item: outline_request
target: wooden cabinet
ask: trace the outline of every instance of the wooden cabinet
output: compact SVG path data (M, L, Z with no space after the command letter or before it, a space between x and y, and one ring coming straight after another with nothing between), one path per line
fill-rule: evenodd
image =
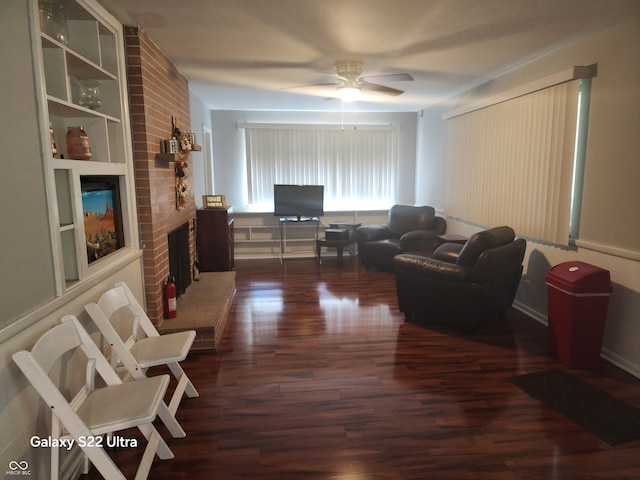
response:
M197 212L197 247L200 272L216 271L229 271L234 269L234 231L233 218L230 211L226 209L199 209Z

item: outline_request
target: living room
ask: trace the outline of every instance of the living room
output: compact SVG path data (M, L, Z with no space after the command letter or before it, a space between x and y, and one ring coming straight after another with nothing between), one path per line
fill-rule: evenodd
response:
M609 270L613 283L603 347L603 357L636 377L640 377L640 352L637 348L640 332L636 326L640 305L640 216L640 197L638 164L640 115L640 62L638 58L640 21L637 5L629 3L627 19L588 35L572 39L547 55L534 59L443 101L411 112L357 112L358 124L399 124L399 170L397 203L430 205L446 216L447 122L442 117L452 110L574 66L597 64L597 75L593 78L579 239L570 247L529 240L524 265L524 275L514 306L545 324L547 303L545 276L551 266L568 261L581 260ZM107 285L119 280L135 283L136 294L143 296L142 247L136 244L138 236L137 213L131 213L133 247L116 254L120 260L94 275L90 267L83 283L61 280L57 272L62 262L52 232L59 228L49 208L51 187L56 180L43 172L43 143L32 140L41 136L43 122L39 114L39 102L27 86L43 83L39 70L33 71L28 2L14 2L1 21L3 42L13 47L2 51L3 64L12 66L4 70L2 100L8 114L3 117L2 132L7 160L2 192L4 225L1 264L7 280L1 296L7 317L2 326L2 384L7 386L1 405L3 424L12 424L12 418L26 419L6 430L0 448L7 463L25 453L20 441L38 421L37 415L25 414L22 380L11 362L11 353L29 347L65 313L80 313L85 303L95 300ZM227 205L246 206L244 132L237 128L239 123L340 123L343 114L337 106L333 112L285 112L273 110L239 110L209 107L199 98L195 84L190 97L190 119L182 118L202 138L200 131L211 130L214 184L208 192L202 177L194 172L205 172L202 153L192 152L192 199L198 206L202 194L225 194ZM447 218L447 232L468 236L484 227L466 219ZM135 176L133 171L125 173L128 183Z
M398 203L432 205L441 213L445 206L447 122L442 116L461 104L473 103L474 99L488 97L571 66L598 64L598 74L593 80L580 230L577 247L567 248L533 240L526 251L524 279L528 281L528 293L519 288L516 305L542 322L546 322L546 274L552 265L579 259L611 271L616 293L612 296L611 311L606 328L603 356L639 377L640 354L635 347L637 341L635 323L640 308L638 246L639 218L633 214L640 200L636 187L638 180L637 152L640 147L632 126L638 120L633 101L639 62L624 53L638 40L637 23L631 20L572 43L447 101L427 108L417 114L405 113L358 113L358 121L364 124L399 124L399 174ZM191 96L192 125L211 121L216 154L225 159L224 163L214 165L215 185L222 185L229 205L247 205L244 130L237 128L240 123L298 124L340 122L341 113L207 110L197 97ZM447 232L468 235L478 230L478 226L463 220L447 218ZM199 118L194 112L203 112Z

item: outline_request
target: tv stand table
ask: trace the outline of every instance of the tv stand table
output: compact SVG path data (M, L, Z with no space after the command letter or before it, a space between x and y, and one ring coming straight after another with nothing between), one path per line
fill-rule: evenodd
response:
M316 224L315 240L317 241L319 234L320 221L319 217L311 217L299 216L297 217L280 217L279 220L280 244L280 263L282 264L286 250L287 236L287 225L301 225Z

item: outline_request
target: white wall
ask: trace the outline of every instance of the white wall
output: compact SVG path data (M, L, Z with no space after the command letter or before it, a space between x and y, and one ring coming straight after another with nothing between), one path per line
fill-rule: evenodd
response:
M518 306L545 322L547 309L545 276L551 266L564 262L578 260L593 264L610 271L614 287L609 306L603 350L603 355L640 378L640 267L640 81L640 19L636 17L616 26L573 43L447 102L426 110L419 122L419 154L417 171L420 176L416 202L444 206L444 185L446 173L446 123L441 117L442 113L479 97L490 95L576 65L598 64L597 78L593 78L580 234L581 241L576 248L562 248L529 242L525 264L525 274L517 298ZM448 230L452 233L470 234L480 227L448 220ZM531 282L531 294L524 294L524 281Z
M212 111L214 173L216 194L226 195L227 205L243 206L247 204L245 146L244 130L237 128L238 123L244 122L251 123L341 124L341 112L280 112L258 111ZM414 203L415 193L415 165L416 153L417 117L415 113L363 113L357 113L357 123L361 125L370 124L396 124L400 127L399 142L397 203Z
M204 144L205 138L203 134L203 126L211 128L211 112L197 96L190 92L190 116L191 130L196 133L196 140L203 148L201 152L191 151L191 174L192 189L194 193L196 208L202 208L202 195L206 194L205 187L205 177L206 173L205 158L205 146Z
M0 50L0 64L12 66L0 71L0 103L3 113L0 117L0 138L2 142L2 173L0 177L0 224L2 228L0 239L0 263L4 278L0 290L0 301L3 316L0 320L0 326L13 322L26 312L44 304L55 297L54 267L53 263L41 147L39 134L36 101L33 92L36 80L33 71L26 0L4 2L0 19L0 41L6 47Z
M421 203L432 206L439 212L444 211L445 199L446 153L446 145L447 129L446 122L441 121L441 115L449 108L442 105L424 110L418 118L418 134L416 180L416 203Z

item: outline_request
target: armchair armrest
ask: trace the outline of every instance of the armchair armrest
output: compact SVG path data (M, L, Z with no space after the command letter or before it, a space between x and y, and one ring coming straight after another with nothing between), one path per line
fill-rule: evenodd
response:
M403 271L451 282L460 283L465 282L469 275L470 270L469 268L442 261L432 258L409 254L401 254L394 257L395 271L397 275Z
M392 235L389 227L385 225L366 225L358 228L356 234L359 242L366 242L378 240L388 238Z
M454 264L458 257L460 252L465 245L453 243L444 243L435 250L433 257L435 259Z

